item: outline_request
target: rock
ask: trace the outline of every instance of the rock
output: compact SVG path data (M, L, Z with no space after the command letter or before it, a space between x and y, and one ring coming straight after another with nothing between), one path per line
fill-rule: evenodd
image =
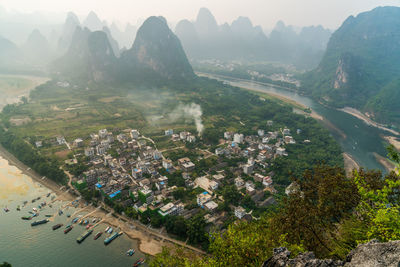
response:
M396 267L400 266L400 241L393 241L384 243L380 243L375 240L373 240L368 243L359 245L356 249L352 250L347 257L345 267L365 266L366 267Z
M379 243L377 240L373 240L368 243L359 245L359 246L350 252L346 259L346 263L338 260L326 259L316 259L313 252L307 252L299 254L296 258L290 259L291 252L286 248L282 247L274 249L272 257L265 261L262 267L336 267L340 266L349 267L400 267L400 240L383 243Z
M280 248L274 249L274 253L272 257L265 262L264 261L263 267L287 267L285 266L301 267L305 266L310 267L332 267L343 266L343 262L329 259L320 260L322 259L316 259L313 252L308 252L299 254L296 258L292 259L289 258L291 253L286 248L282 247Z

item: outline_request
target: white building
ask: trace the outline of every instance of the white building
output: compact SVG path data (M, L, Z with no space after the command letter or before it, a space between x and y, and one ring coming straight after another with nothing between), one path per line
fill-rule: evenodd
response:
M236 178L235 179L235 184L237 188L238 186L238 188L243 186L244 184L244 180L242 178L238 177Z
M95 152L94 148L92 147L86 147L84 151L85 156L89 157L94 156Z
M169 203L160 208L160 209L158 212L160 215L165 216L169 215L174 216L179 215L183 210L185 205L181 204L176 205L172 203Z
M250 164L245 164L243 167L243 172L248 175L249 175L253 172L254 168L254 165Z
M264 130L260 129L257 131L259 136L261 137L264 136L265 133Z
M172 166L172 161L168 159L163 159L162 164L163 168L168 169L170 169L173 165Z
M284 148L280 147L276 149L276 154L280 156L284 156L285 155L286 149Z
M235 215L237 218L242 219L246 214L246 212L244 208L239 206L240 207L235 207L235 212L234 210Z
M211 196L208 192L204 192L198 195L197 196L197 204L200 206L204 206L204 204L211 200L212 197Z
M169 130L165 130L165 135L167 136L171 136L173 133L173 129L167 129Z
M243 143L244 139L244 135L242 134L240 134L236 133L235 135L234 133L233 141L236 143Z
M82 139L80 138L78 138L74 140L73 145L76 147L82 147L83 145L84 144Z
M232 132L224 132L224 137L225 139L230 140L232 137Z
M108 133L107 129L103 129L99 130L99 137L103 139L106 138L106 137Z
M96 150L98 155L102 155L106 153L107 149L107 147L103 145L98 145L96 148Z
M139 135L139 131L135 129L133 129L132 131L131 129L130 135L132 139L138 139Z

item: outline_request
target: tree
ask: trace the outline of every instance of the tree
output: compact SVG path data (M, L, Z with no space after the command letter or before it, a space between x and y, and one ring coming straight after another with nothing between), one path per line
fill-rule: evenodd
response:
M238 191L235 185L230 185L232 186L225 186L222 191L222 195L225 201L226 202L232 204L236 206L238 205L241 198L241 194Z
M205 229L206 223L202 214L198 214L193 217L187 221L187 234L190 242L196 244L202 243L206 241L207 241Z
M12 265L7 262L2 262L4 263L0 264L0 267L12 267Z
M331 255L333 248L336 244L335 239L335 234L337 230L337 224L344 218L350 217L353 210L357 205L360 199L356 185L351 179L346 178L343 168L331 167L324 165L319 165L310 171L306 171L301 178L295 178L294 181L299 185L300 189L294 192L284 200L283 207L273 217L271 223L271 230L275 231L277 236L287 234L287 241L292 244L303 244L307 250L314 251L317 255L322 257Z

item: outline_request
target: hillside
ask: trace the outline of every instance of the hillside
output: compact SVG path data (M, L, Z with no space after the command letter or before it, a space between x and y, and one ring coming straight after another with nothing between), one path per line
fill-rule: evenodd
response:
M397 76L400 72L400 49L398 45L400 41L400 7L379 7L371 11L362 13L356 17L350 16L332 36L328 44L326 52L318 68L304 76L303 89L307 92L327 103L336 107L350 106L371 114L376 120L386 123L400 124L400 112Z

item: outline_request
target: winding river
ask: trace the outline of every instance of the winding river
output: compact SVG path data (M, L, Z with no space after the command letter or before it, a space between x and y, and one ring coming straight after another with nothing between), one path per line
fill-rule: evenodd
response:
M379 163L374 155L376 153L386 158L387 153L386 148L387 144L380 135L394 135L381 129L368 125L361 120L349 114L342 111L324 106L306 96L300 95L296 92L283 89L270 85L247 80L232 78L218 75L201 73L200 76L218 80L233 86L274 94L291 100L308 107L324 118L323 123L330 131L332 135L342 147L343 152L349 153L359 165L369 169L378 169L386 173L385 168Z

